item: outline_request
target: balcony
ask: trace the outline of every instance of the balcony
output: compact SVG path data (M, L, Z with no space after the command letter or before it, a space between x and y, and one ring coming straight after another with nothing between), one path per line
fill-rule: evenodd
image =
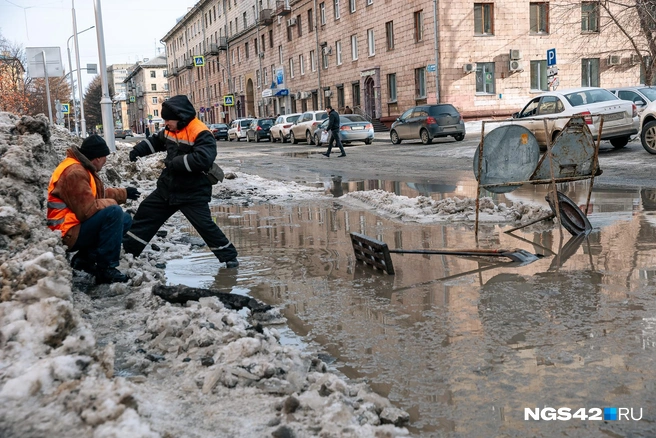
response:
M218 55L219 53L219 47L217 44L213 43L211 43L208 48L205 52L205 56Z
M185 69L189 69L193 68L194 64L193 65L193 60L189 59L190 60L185 60L183 64L179 69L181 71Z
M227 38L225 37L218 37L216 46L217 45L219 50L227 50Z
M262 25L268 25L273 23L273 19L272 10L270 9L262 9L261 11L260 9L259 20L259 24Z
M276 15L283 16L287 15L291 13L291 7L289 4L289 0L277 0L276 3L276 9L275 11Z

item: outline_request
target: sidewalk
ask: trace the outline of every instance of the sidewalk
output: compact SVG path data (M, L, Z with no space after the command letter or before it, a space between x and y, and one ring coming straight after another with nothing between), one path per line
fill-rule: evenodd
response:
M465 123L466 136L468 136L471 134L480 134L482 125L481 121L471 121ZM390 135L389 130L385 132L374 132L374 142L383 142L390 143ZM487 131L491 128L486 128L486 133Z

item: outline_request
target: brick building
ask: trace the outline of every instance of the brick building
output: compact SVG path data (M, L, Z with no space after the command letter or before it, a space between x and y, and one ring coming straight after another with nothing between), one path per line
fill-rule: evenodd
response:
M597 2L529 2L514 0L478 3L419 0L257 0L201 0L164 36L171 93L188 95L209 124L246 115L264 116L322 108L328 103L341 110L346 105L374 119L389 121L416 104L439 101L452 103L467 117L488 117L509 114L520 109L533 96L548 89L547 50L556 49L559 87L598 86L606 87L644 83L644 69L641 58L599 10ZM235 96L235 107L224 106L224 95ZM195 68L193 59L204 54L205 66Z

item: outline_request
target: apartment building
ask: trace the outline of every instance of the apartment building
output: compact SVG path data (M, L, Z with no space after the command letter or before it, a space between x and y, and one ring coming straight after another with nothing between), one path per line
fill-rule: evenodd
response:
M128 125L124 125L124 128L130 128L136 133L144 133L147 126L152 133L164 125L161 116L161 105L170 95L166 60L166 56L159 56L152 59L146 59L133 65L124 80L127 91L126 97Z
M552 87L548 73L557 71L557 87L599 86L606 87L644 83L644 67L641 58L601 11L597 1L528 2L513 0L486 2L437 2L430 0L262 0L200 0L161 40L166 46L172 94L187 94L210 123L247 115L264 116L323 108L327 103L341 110L347 105L371 118L389 122L411 106L439 101L453 103L465 117L505 116L519 110L530 98ZM556 66L547 60L547 51L556 52ZM193 59L204 55L204 66L196 67Z
M113 116L116 129L120 129L127 128L129 125L127 114L127 85L124 81L128 74L128 69L134 65L130 64L113 64L107 67L107 75L110 88L110 95L112 100Z

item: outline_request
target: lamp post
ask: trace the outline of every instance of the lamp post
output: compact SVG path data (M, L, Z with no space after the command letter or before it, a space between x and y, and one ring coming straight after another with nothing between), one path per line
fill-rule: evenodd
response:
M433 0L434 12L434 34L435 56L435 64L436 86L436 103L440 104L440 85L439 76L440 72L439 63L439 46L438 23L438 0Z
M80 65L79 48L79 44L77 36L78 32L77 33L76 15L74 5L74 0L70 0L72 1L72 14L73 28L74 32L73 35L75 43L76 61L77 72L78 88L78 92L80 104L80 113L81 137L85 139L87 135L86 130L86 122L84 114L83 97L81 74Z
M69 44L71 39L76 36L95 27L96 26L92 26L88 28L81 31L76 34L70 36L67 41L67 50L69 67L69 71L71 86L71 90L73 98L75 130L76 135L79 135L78 123L77 114L77 108L75 96L75 90L73 77L72 73L73 71L72 66L70 49ZM69 130L70 128L70 121L69 123ZM69 122L70 120L70 114L69 116Z

